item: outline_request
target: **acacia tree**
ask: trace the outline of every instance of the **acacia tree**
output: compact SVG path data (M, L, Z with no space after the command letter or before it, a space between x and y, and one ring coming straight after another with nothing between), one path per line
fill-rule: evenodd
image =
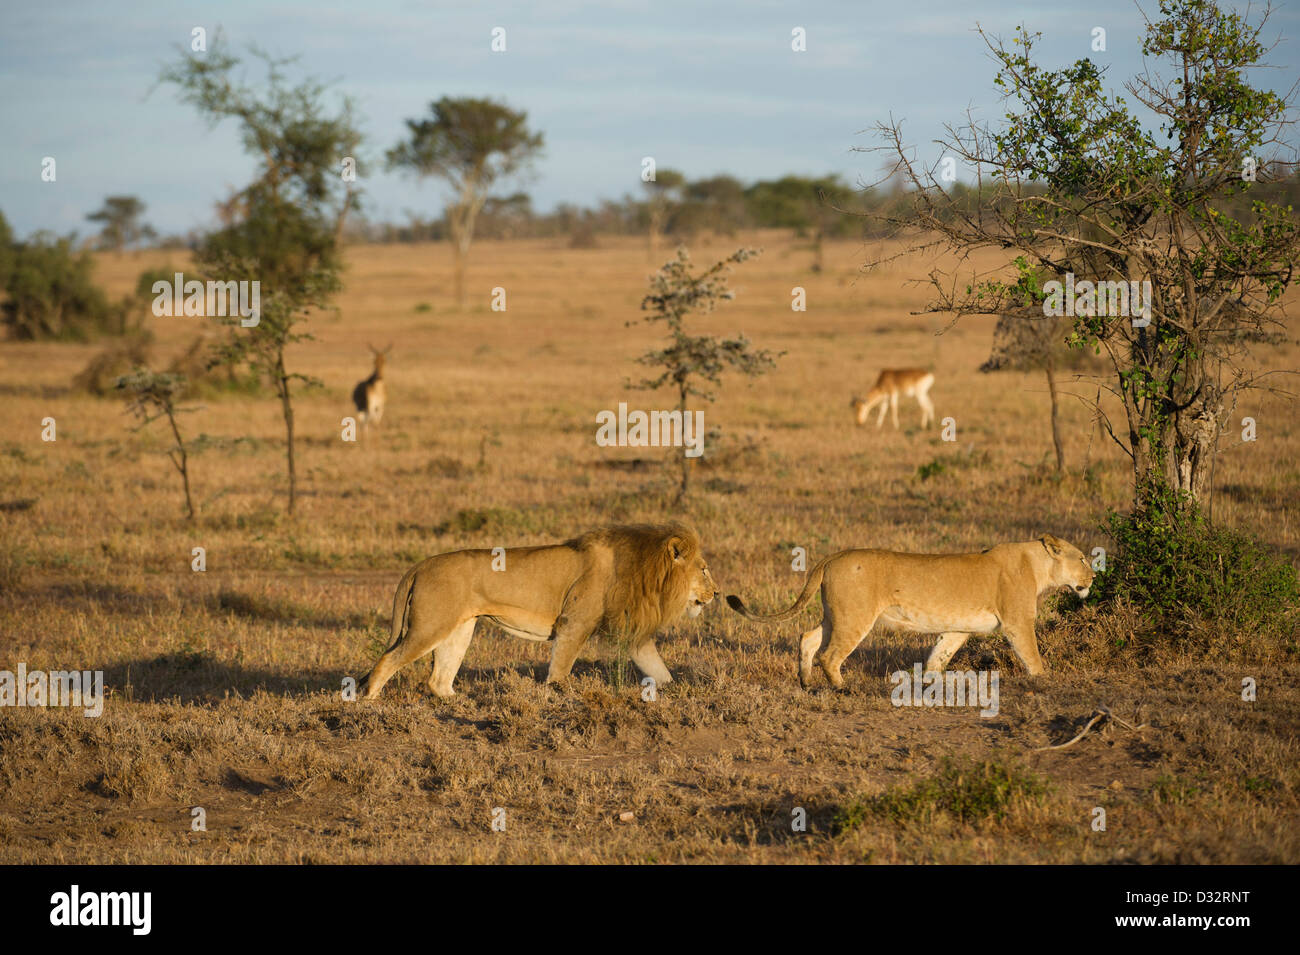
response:
M184 375L153 372L144 368L137 368L130 374L116 379L116 388L126 396L128 410L140 422L136 430L141 430L157 419L166 417L176 444L165 452L182 479L188 518L192 522L196 516L192 499L188 466L191 449L182 437L176 419L177 414L191 409L177 408L176 402L189 386Z
M108 196L100 209L86 216L87 221L103 223L100 235L100 248L120 251L144 240L154 238L156 234L152 227L139 221L145 209L144 203L136 196Z
M1002 314L995 329L995 343L990 357L980 368L981 373L1005 370L1040 370L1045 374L1050 400L1050 427L1055 455L1055 467L1058 474L1065 471L1065 451L1059 423L1059 395L1057 378L1058 348L1063 341L1065 333L1061 326L1062 319L1042 315L1023 317L1012 314Z
M1093 356L1085 350L1070 347L1068 341L1072 319L1062 316L1044 315L1042 307L1042 277L1030 270L1025 259L1019 256L1015 263L1021 275L1017 289L1021 293L1020 308L999 314L989 358L978 369L982 372L1015 371L1043 372L1047 384L1050 401L1050 426L1058 474L1065 471L1065 448L1060 426L1060 393L1058 373L1065 369L1079 370L1089 364Z
M238 121L245 147L260 162L255 180L228 202L228 219L224 227L204 237L195 259L205 274L223 281L260 282L260 309L255 326L243 327L239 315L225 319L233 327L231 337L217 350L213 364L245 365L270 379L280 401L287 436L288 512L293 514L296 500L295 431L292 397L295 381L311 387L318 381L287 369L284 352L289 345L313 337L299 327L313 309L324 308L341 285L338 241L341 219L357 204L352 184L343 180L344 159L354 158L360 139L347 97L331 112L325 102L327 87L310 78L291 85L283 71L292 59L277 59L253 50L266 67L266 85L259 91L234 76L240 60L222 49L219 37L204 55L185 54L180 63L164 69L161 81L177 85L182 100L195 106L213 126L228 118Z
M971 253L984 248L1015 252L1036 274L1091 283L1114 282L1106 296L1080 284L1071 303L1070 343L1106 354L1112 372L1105 385L1122 400L1126 421L1117 427L1103 416L1106 429L1132 461L1135 502L1139 507L1170 498L1192 509L1205 495L1217 438L1241 390L1261 384L1248 359L1253 345L1279 341L1280 296L1291 283L1300 259L1300 228L1288 207L1256 199L1245 215L1228 212L1229 201L1287 164L1260 154L1280 149L1294 87L1284 95L1250 86L1245 75L1264 59L1261 27L1206 0L1161 0L1161 19L1147 24L1142 54L1159 62L1125 84L1128 93L1158 118L1159 130L1149 129L1120 96L1103 88L1103 71L1086 58L1062 70L1045 70L1032 60L1035 35L1019 28L1010 46L981 33L999 66L996 82L1009 102L1004 122L996 127L973 121L947 129L939 156L928 168L913 157L896 122L878 124L896 168L911 188L904 208L884 216L893 227L925 230L909 247L956 252L956 267L939 266L929 277L935 296L925 310L955 314L1000 314L1023 306L1026 293L1046 303L1047 290L1027 287L1023 273L1008 281L1003 270L988 278L969 265ZM979 202L962 207L934 176L944 155L963 161L975 170ZM1120 313L1118 297L1133 282L1150 281L1149 322ZM1173 78L1161 77L1161 63L1172 68Z
M718 175L687 183L684 188L684 202L682 212L688 218L690 226L710 229L716 234L731 236L745 224L746 213L743 183L731 175Z
M455 197L447 206L446 218L454 253L454 287L458 306L465 307L464 270L478 215L496 182L524 170L539 156L544 143L543 135L527 130L527 113L513 110L490 99L444 97L430 104L430 117L406 121L410 134L409 140L400 143L386 153L388 168L410 171L419 178L434 176L447 180Z
M809 248L813 253L812 271L820 273L824 264L823 254L825 237L848 232L849 221L843 214L853 198L853 190L834 175L813 178L789 174L775 180L759 181L745 190L745 202L755 224L764 227L791 228L800 236L809 236Z
M728 287L726 278L733 266L759 254L758 250L742 248L699 274L692 274L689 253L681 246L674 260L664 265L651 279L650 290L641 303L647 323L664 322L670 341L665 348L644 354L636 360L641 364L664 369L657 377L644 379L635 386L647 390L657 390L668 385L677 391L679 414L686 421L688 400L693 396L712 403L717 397L707 386L720 386L722 373L730 368L750 377L761 375L774 366L778 355L754 347L744 334L725 339L707 335L691 335L685 329L685 319L692 313L706 314L713 311L719 302L734 299L734 292ZM689 489L690 459L682 454L678 503L686 497Z

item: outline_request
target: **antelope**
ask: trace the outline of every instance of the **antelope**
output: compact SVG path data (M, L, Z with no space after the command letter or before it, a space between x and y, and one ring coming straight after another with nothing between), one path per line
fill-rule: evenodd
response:
M374 356L374 369L372 374L356 386L353 393L353 399L361 423L367 427L372 424L377 426L382 418L386 399L386 391L382 375L386 356L392 348L392 343L381 351L368 344L370 350Z
M881 428L887 410L891 411L894 427L899 429L898 404L900 392L909 397L915 397L922 410L921 428L925 428L935 417L934 406L927 393L934 382L934 374L924 368L884 369L865 398L854 397L850 404L855 411L857 425L865 425L870 410L877 404L881 404L876 427Z

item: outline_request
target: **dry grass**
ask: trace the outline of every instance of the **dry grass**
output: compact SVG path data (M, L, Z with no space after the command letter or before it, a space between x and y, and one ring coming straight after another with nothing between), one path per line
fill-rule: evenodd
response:
M433 246L354 249L339 310L310 322L317 339L291 351L291 365L328 383L299 399L301 513L285 518L282 428L274 400L239 394L203 398L181 427L222 443L191 458L198 522L189 527L162 430L132 434L120 403L73 392L72 380L98 346L5 344L0 355L8 427L0 445L0 668L102 668L112 695L100 720L62 711L0 709L0 862L455 861L1299 862L1300 670L1294 643L1211 632L1224 657L1159 644L1132 648L1124 614L1059 616L1049 601L1039 622L1047 677L1026 678L996 637L971 642L953 665L1001 667L1002 711L986 720L972 710L894 709L885 677L928 651L924 637L878 633L847 662L848 691L799 691L794 674L794 625L761 630L719 605L660 641L677 682L646 704L615 651L592 642L565 688L542 687L547 647L480 632L448 703L423 695L426 662L403 671L376 705L340 702L341 680L363 674L386 644L393 587L409 562L444 549L546 542L604 522L686 517L700 529L718 583L764 609L787 601L803 580L789 569L792 546L816 556L847 545L954 551L1051 531L1086 549L1107 545L1098 522L1127 499L1127 462L1097 436L1081 403L1064 408L1070 474L1051 475L1045 386L1028 374L979 375L993 321L969 321L936 338L937 320L909 315L925 294L905 282L929 269L916 260L867 278L856 271L869 252L853 242L829 246L822 274L784 233L698 243L695 262L714 261L741 243L765 246L764 256L734 274L738 297L704 324L786 352L776 372L756 383L731 381L705 418L724 435L708 447L689 506L672 510L674 472L664 451L596 447L595 414L620 402L649 409L667 400L626 389L654 331L633 326L649 269L641 243L604 238L594 250L538 241L477 244L467 283L480 302L465 314L451 310L447 249ZM1300 430L1293 401L1260 394L1238 412L1259 422L1258 442L1229 447L1217 463L1214 517L1299 556ZM903 433L854 428L847 401L887 365L934 365L936 410L958 422L957 446L917 430L918 409L903 407ZM338 440L353 385L370 372L365 342L393 342L383 431L354 446ZM953 781L950 756L1004 778L1043 782L987 801ZM194 319L156 319L154 353L160 363L183 353L195 334ZM1065 751L1032 751L1073 737L1099 703L1146 729L1105 728ZM100 278L118 295L154 260L147 255L101 257ZM1300 368L1294 344L1271 357L1274 368ZM808 289L809 312L789 311L792 286ZM487 309L492 287L507 288L508 312ZM191 547L207 549L207 573L190 572ZM58 419L58 442L39 440L43 417ZM1258 702L1239 700L1244 676L1259 682ZM189 831L193 806L206 809L207 833ZM791 831L793 808L807 811L807 832ZM493 807L506 808L506 831L491 830ZM1090 827L1096 806L1107 809L1107 831Z

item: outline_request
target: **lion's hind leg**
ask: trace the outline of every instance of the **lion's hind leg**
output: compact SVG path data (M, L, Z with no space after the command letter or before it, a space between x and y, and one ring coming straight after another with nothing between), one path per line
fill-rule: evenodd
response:
M823 649L825 642L825 635L830 633L831 629L829 619L824 619L821 625L803 634L800 639L799 676L801 687L808 690L812 680L813 666L817 653Z
M384 686L399 669L416 659L423 654L411 653L412 645L404 639L383 654L372 669L363 679L359 688L359 696L364 699L374 699L379 695Z
M430 691L440 698L448 698L454 696L455 692L452 685L475 632L477 618L471 618L454 629L449 636L436 644L433 651L434 665L427 684Z
M820 666L834 688L841 689L845 685L841 670L842 664L864 638L871 628L870 624L864 626L848 626L843 623L837 622L830 635L829 644L820 657Z
M882 607L869 605L835 615L826 638L826 644L820 655L820 665L833 687L840 690L844 685L841 667L846 658L852 653L871 630ZM823 590L823 607L835 606L835 597L829 587ZM824 629L829 620L823 620Z
M371 671L362 681L360 692L361 698L370 699L377 697L385 684L403 667L425 656L458 631L462 624L449 615L439 614L437 619L431 620L419 613L413 604L406 631L391 648L382 655Z

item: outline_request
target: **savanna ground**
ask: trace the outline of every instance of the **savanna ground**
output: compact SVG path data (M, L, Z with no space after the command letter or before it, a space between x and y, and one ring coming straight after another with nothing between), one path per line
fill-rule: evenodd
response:
M636 322L650 269L643 242L606 238L597 249L570 249L564 241L478 242L470 258L470 310L452 310L446 246L353 247L339 308L308 323L317 340L292 347L289 365L326 383L296 401L302 497L295 518L285 517L284 433L276 400L243 394L204 396L180 421L185 434L225 440L191 459L199 521L188 525L163 423L135 433L120 401L76 394L69 383L100 345L0 345L5 424L0 454L0 668L103 669L111 695L99 720L60 710L0 709L0 862L1299 862L1300 664L1290 649L1256 651L1249 634L1210 634L1211 654L1150 642L1136 653L1124 613L1103 616L1045 598L1038 625L1048 675L1029 679L998 637L971 640L953 668L999 667L1001 710L894 708L886 675L924 658L934 638L876 632L846 663L847 691L798 689L794 638L817 620L815 606L791 624L760 628L718 603L659 639L676 681L647 703L617 647L592 641L566 687L542 686L548 648L480 628L449 702L425 695L428 659L403 671L373 704L341 701L343 677L361 677L387 645L394 586L412 561L447 549L553 542L600 523L685 517L700 529L718 585L764 610L788 603L804 579L791 570L791 548L807 547L810 562L845 545L953 552L1053 532L1086 550L1108 545L1099 521L1129 501L1129 466L1074 398L1063 406L1069 473L1052 474L1046 385L1034 374L980 374L994 320L968 320L935 337L943 321L910 315L926 292L905 283L930 267L912 259L866 277L858 269L876 250L853 241L830 245L820 274L802 241L775 233L696 242L695 263L708 264L746 242L766 249L732 276L738 298L696 325L787 352L764 379L729 379L704 419L714 429L687 505L673 507L676 462L666 450L597 448L594 417L601 409L670 407L668 398L627 389L659 331ZM1224 438L1212 515L1299 560L1300 432L1293 400L1261 393L1236 412L1259 423L1255 444ZM937 413L957 423L955 443L919 430L915 403L901 407L902 432L854 427L848 403L884 366L932 365ZM370 372L367 346L392 343L383 431L350 445L339 440L353 385ZM99 280L123 294L147 265L186 265L183 256L145 253L100 257ZM184 350L203 319L150 319L160 361ZM1072 738L1102 704L1139 730L1108 722L1066 750L1037 751ZM1294 343L1269 356L1271 368L1300 368ZM808 289L807 313L789 309L794 285ZM488 310L492 287L507 289L507 312ZM40 420L57 418L57 442L42 443ZM192 547L206 547L207 572L191 571ZM194 806L206 809L207 832L190 831ZM1257 702L1240 699L1245 676L1259 682ZM807 832L792 831L793 808L807 810ZM506 831L492 831L493 808L506 809ZM1093 831L1094 807L1107 809L1106 831Z

